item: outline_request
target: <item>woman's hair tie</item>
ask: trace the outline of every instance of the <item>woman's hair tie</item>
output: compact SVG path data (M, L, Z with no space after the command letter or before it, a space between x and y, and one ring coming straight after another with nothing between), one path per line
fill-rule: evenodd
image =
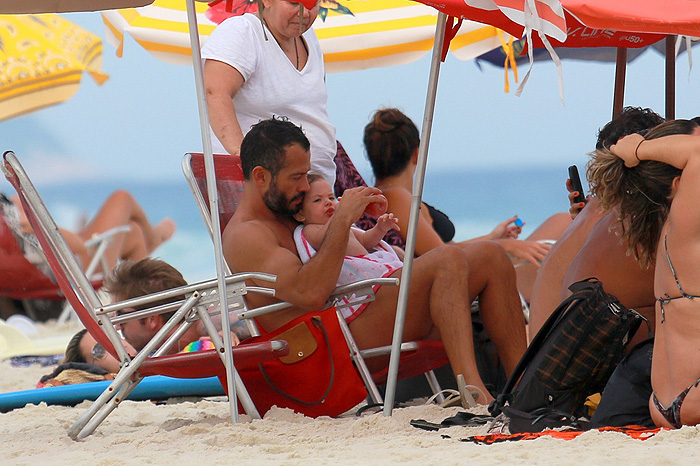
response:
M641 145L645 140L644 138L641 140L640 141L635 149L635 158L639 161L637 162L641 162L641 161L638 155L638 150Z

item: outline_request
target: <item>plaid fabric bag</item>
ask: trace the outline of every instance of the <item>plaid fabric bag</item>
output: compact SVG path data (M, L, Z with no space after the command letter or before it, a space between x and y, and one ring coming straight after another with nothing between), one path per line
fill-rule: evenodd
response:
M574 293L560 304L534 338L501 393L489 408L493 415L504 413L509 419L511 432L537 432L547 428L554 428L569 425L585 429L587 422L587 408L583 405L588 396L601 392L621 358L629 339L636 331L644 318L636 311L625 308L613 295L606 293L598 279L590 278L573 284L568 288Z

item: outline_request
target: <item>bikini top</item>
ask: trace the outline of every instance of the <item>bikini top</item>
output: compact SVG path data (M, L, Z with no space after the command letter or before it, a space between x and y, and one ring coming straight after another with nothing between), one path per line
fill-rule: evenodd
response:
M667 293L656 299L659 301L661 310L661 322L663 323L665 320L665 311L664 306L672 301L677 299L684 298L692 300L696 298L700 298L700 296L687 294L683 289L677 275L669 254L667 244L667 233L664 236L664 245L666 254L670 269L672 273L678 288L681 294L680 296L672 297Z
M456 232L454 224L445 213L424 202L433 221L433 228L444 243L450 242L454 237Z

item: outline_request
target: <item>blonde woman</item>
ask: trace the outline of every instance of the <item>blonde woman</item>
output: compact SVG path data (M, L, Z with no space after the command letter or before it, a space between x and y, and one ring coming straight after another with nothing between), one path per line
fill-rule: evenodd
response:
M700 382L700 301L694 301L700 294L700 270L697 266L700 255L700 211L696 208L700 193L700 131L696 123L689 120L673 120L657 126L643 137L635 134L623 138L608 151L596 151L589 167L589 179L592 190L604 208L619 205L619 219L623 238L627 243L629 250L641 263L655 267L654 288L656 299L656 334L653 353L651 377L653 391L649 403L652 418L658 426L679 428L683 425L694 425L700 422L700 390L694 389Z

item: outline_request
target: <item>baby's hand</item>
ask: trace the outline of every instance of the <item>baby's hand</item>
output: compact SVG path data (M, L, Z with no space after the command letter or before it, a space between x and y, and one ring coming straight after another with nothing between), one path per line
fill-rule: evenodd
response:
M377 222L377 227L386 232L392 229L400 230L398 223L398 219L391 213L385 213L378 217Z

